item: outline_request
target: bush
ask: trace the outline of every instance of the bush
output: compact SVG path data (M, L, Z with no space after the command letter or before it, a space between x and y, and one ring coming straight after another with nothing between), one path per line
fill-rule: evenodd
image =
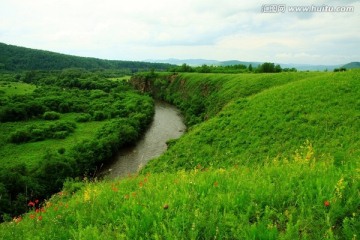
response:
M61 147L63 148L60 148L58 149L58 153L62 155L63 154L64 154L66 150L64 149L66 148Z
M107 115L102 111L96 111L95 110L94 115L93 117L95 121L101 121L107 119Z
M78 116L78 118L77 116L75 120L78 122L87 122L91 120L91 115L89 114L82 114Z
M74 122L56 122L58 123L53 123L49 125L40 127L41 126L30 126L24 129L16 131L10 135L9 140L12 143L17 143L17 144L21 143L41 141L47 139L63 139L67 137L71 133L75 131L76 125Z
M69 132L67 131L57 131L59 132L54 132L52 136L52 138L57 139L65 139L69 134Z
M9 140L12 143L22 143L27 142L31 140L31 134L26 130L18 130L16 131L10 135Z
M61 117L60 113L59 113L52 111L48 111L50 112L45 112L43 115L43 119L48 120L56 120L60 119L60 115Z

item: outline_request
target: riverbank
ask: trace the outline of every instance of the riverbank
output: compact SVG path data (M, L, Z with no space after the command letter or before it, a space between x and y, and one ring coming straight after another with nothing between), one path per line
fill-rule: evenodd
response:
M114 158L112 162L102 167L101 176L105 175L108 178L112 179L118 177L124 177L135 173L148 163L147 162L154 158L159 157L167 148L166 141L179 138L185 131L186 127L183 122L183 118L179 110L173 106L163 101L155 101L155 113L152 121L144 134L134 146L130 146L120 149Z

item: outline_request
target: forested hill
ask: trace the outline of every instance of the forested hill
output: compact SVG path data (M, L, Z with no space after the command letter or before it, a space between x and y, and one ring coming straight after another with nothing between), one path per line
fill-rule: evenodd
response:
M138 70L149 69L153 68L159 70L164 70L170 67L170 64L129 61L107 60L93 58L73 56L48 51L38 50L10 45L0 43L0 70L14 71L23 70L59 70L67 68L101 69L126 69L132 72L137 72Z

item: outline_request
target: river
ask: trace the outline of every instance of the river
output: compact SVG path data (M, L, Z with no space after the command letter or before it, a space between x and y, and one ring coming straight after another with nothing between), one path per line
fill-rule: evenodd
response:
M141 168L150 160L159 156L166 151L167 147L166 142L170 139L175 139L180 137L184 132L186 128L179 110L173 106L164 102L157 101L155 104L155 112L153 120L148 129L141 139L137 143L135 146L125 148L119 151L113 162L103 168L100 175L107 175L108 178L113 178L126 176L129 174L137 172Z

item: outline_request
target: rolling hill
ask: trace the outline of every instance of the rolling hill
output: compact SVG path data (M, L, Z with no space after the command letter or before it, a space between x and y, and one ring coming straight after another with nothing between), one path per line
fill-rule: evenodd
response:
M343 66L342 67L347 69L351 69L360 68L360 62L353 62L346 64Z
M108 69L127 70L131 72L136 72L140 70L148 70L152 68L159 70L164 70L170 67L170 64L154 63L144 62L128 61L106 60L94 58L81 57L68 55L47 51L37 50L0 43L0 70L14 71L31 70L59 70L67 68L83 68L88 70L93 69Z

